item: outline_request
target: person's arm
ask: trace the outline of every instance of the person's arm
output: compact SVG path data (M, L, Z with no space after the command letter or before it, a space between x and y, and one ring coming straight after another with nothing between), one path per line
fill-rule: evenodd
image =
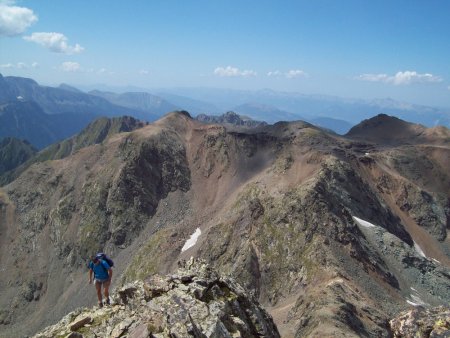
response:
M89 284L93 283L92 282L92 273L93 273L92 269L89 269Z
M113 272L111 268L109 268L108 271L109 281L113 280L112 279Z

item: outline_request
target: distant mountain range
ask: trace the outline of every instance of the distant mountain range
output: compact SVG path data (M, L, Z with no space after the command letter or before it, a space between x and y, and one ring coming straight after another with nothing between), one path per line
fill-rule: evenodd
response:
M334 120L346 121L349 125L354 125L365 119L381 114L391 115L411 122L423 124L428 127L439 125L450 127L450 110L411 104L388 99L365 100L361 99L347 99L333 96L317 95L308 95L292 92L280 92L267 89L255 91L211 88L177 88L167 92L178 95L189 97L196 100L210 102L223 111L233 111L247 115L252 118L259 119L265 116L264 120L269 123L274 123L280 120L303 120L311 121L315 119L328 118L333 119L323 127L334 130ZM189 110L188 106L182 108ZM269 106L271 111L267 111Z
M279 121L289 121L302 120L339 134L346 134L354 124L379 114L386 114L429 127L439 125L450 127L450 112L436 108L408 104L389 99L377 100L367 100L345 99L329 96L307 95L296 93L278 92L270 90L248 91L224 89L199 88L169 89L155 91L156 95L144 91L119 93L108 91L91 90L87 93L67 84L62 84L57 87L42 86L32 79L11 76L3 77L0 73L0 139L4 137L15 137L28 140L32 145L40 149L65 138L72 136L98 117L130 116L145 121L152 122L170 111L186 110L193 116L201 115L203 121L208 116L219 116L225 112L232 111L249 121L254 120L275 123Z
M51 144L76 134L91 122L99 117L132 116L147 121L152 121L176 107L147 93L133 93L120 95L98 92L93 94L85 93L75 88L65 84L55 87L42 86L31 79L16 77L3 77L0 73L0 139L4 137L14 137L27 140L36 147L41 149Z
M106 99L108 101L116 105L129 108L149 114L148 115L152 121L155 117L159 117L171 111L179 110L181 108L157 96L144 92L128 92L120 94L109 92L104 92L96 90L88 92L89 94Z

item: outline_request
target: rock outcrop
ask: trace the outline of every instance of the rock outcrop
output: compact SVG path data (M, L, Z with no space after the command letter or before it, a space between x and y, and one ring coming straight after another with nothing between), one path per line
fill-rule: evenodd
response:
M191 259L173 274L165 276L154 275L144 280L129 283L117 289L112 296L112 305L102 308L83 308L75 310L66 316L58 323L37 334L34 338L67 337L131 337L136 338L153 337L157 338L170 337L196 337L200 338L213 337L281 337L271 317L257 302L246 294L245 290L232 279L220 276L203 262Z
M411 338L425 338L450 337L450 308L441 306L436 308L426 309L422 307L417 307L411 310L405 311L395 318L390 321L390 325L394 337Z
M195 118L199 121L205 123L224 124L222 125L241 127L250 128L254 128L268 125L263 121L257 121L245 116L242 116L234 112L230 111L220 116L216 116L203 114L200 114Z

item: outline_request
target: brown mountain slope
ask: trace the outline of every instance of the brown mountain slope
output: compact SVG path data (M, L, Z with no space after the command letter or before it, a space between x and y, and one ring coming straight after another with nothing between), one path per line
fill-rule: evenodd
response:
M55 321L74 307L95 303L94 290L86 288L85 259L97 250L103 250L111 254L116 261L114 286L157 272L173 272L179 260L194 256L203 258L222 272L235 278L273 314L283 336L389 336L388 319L410 303L443 304L450 302L448 287L450 281L448 240L450 191L447 187L450 177L446 166L450 156L448 145L377 146L332 135L303 122L281 123L244 133L229 132L222 126L200 124L185 113L173 113L152 124L134 131L115 135L103 143L84 148L64 159L35 164L0 192L0 263L6 274L0 274L1 335L29 333ZM193 233L201 233L192 247L182 250ZM429 258L421 257L421 249Z
M380 144L423 144L450 145L450 130L442 126L431 128L427 128L421 125L410 123L394 117L382 114L375 117L363 121L354 127L345 135L351 138L361 139L367 142L372 142Z

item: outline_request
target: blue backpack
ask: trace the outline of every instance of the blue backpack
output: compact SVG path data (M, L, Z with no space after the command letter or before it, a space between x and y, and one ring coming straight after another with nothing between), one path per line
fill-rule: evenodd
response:
M98 258L102 260L106 261L111 268L114 266L114 263L112 259L108 257L105 253L99 253L95 256Z

